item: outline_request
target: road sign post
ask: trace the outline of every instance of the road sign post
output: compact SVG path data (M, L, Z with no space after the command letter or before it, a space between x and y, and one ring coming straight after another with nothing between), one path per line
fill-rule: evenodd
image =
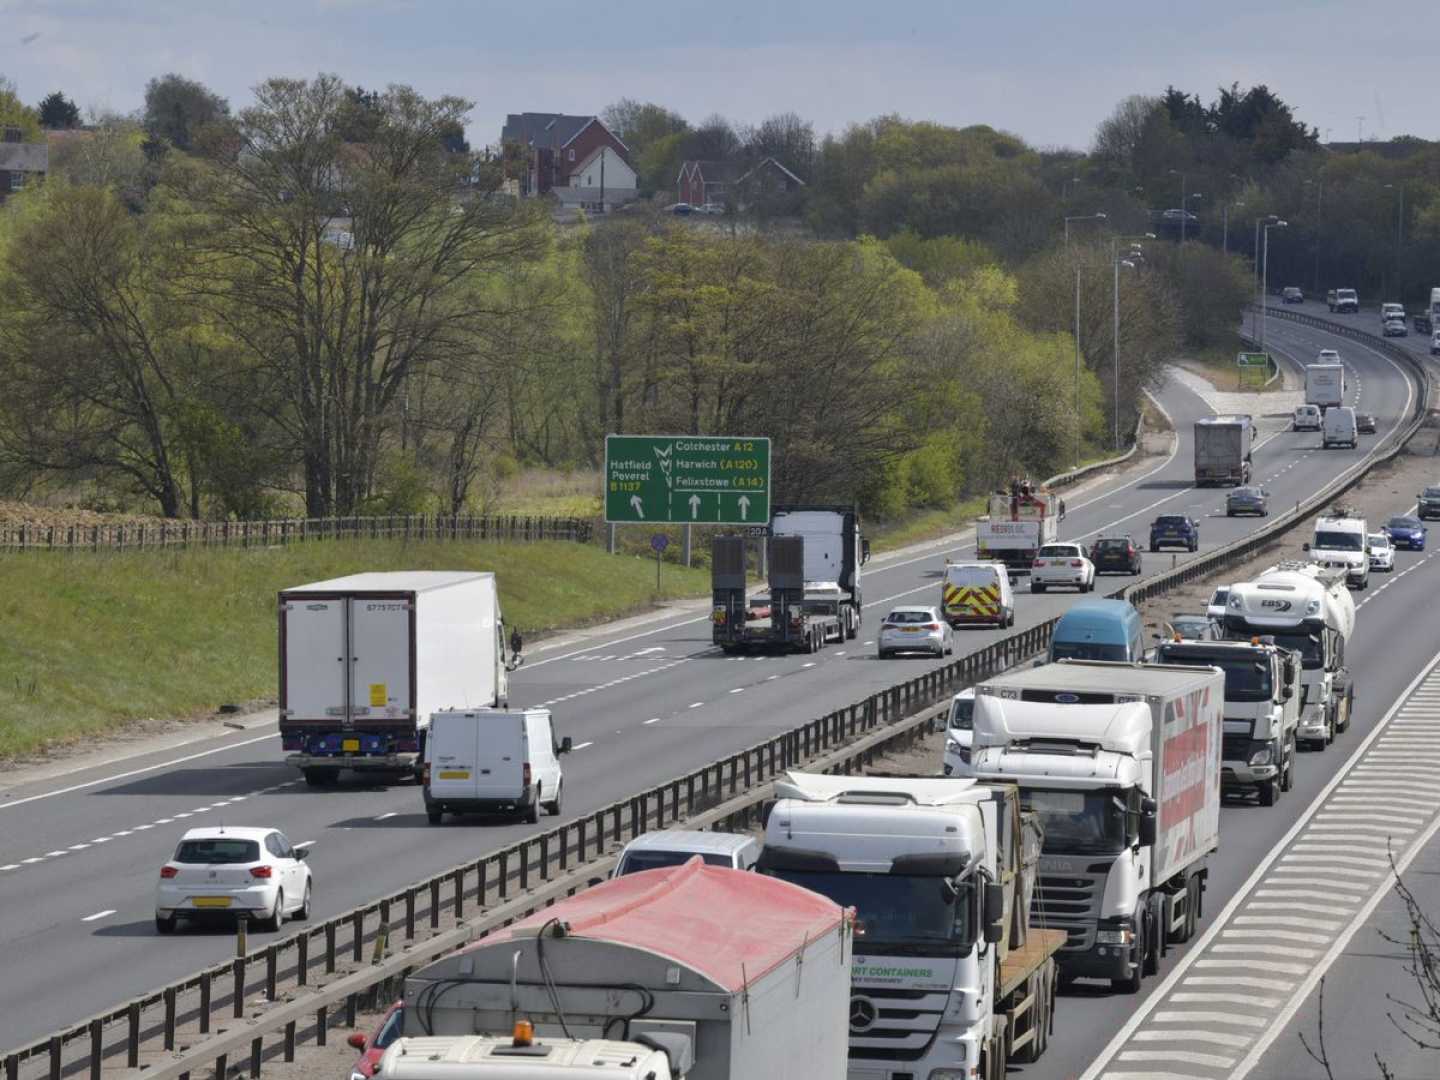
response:
M656 533L651 536L651 547L655 551L657 572L656 586L657 594L661 588L661 569L662 553L666 550L669 540L667 535L663 533Z
M606 439L605 478L605 519L614 524L639 523L741 525L769 522L771 499L771 446L769 438L717 436L645 436L609 435Z
M1260 352L1242 352L1237 355L1238 385L1243 386L1248 376L1253 372L1257 372L1262 386L1268 377L1270 366L1270 358L1268 353Z

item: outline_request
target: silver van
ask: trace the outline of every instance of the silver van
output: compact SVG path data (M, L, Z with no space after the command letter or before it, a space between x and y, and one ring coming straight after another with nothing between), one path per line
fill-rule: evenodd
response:
M632 840L621 852L611 876L618 877L642 871L682 865L698 855L705 864L741 870L753 870L761 850L760 841L755 836L722 832L674 829L652 831Z

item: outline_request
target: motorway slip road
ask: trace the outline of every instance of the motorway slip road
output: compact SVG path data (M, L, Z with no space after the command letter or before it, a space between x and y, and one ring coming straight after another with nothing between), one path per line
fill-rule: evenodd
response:
M313 792L283 763L274 731L262 727L216 744L197 744L165 757L133 760L11 791L0 804L0 941L8 969L27 972L24 980L0 979L0 1047L12 1047L227 956L232 946L225 932L185 932L161 943L154 934L152 902L155 874L184 828L202 823L273 824L312 848L316 914L323 918L519 838L526 826L465 821L427 827L418 792L411 784L377 789L355 782ZM580 813L691 769L908 677L939 661L875 659L872 631L891 604L937 601L944 557L974 554L963 545L870 563L864 574L866 620L858 639L811 656L726 658L710 645L706 618L698 615L597 637L581 648L536 656L516 674L511 700L518 705L550 703L559 735L571 735L578 749L566 761L565 814ZM1179 431L1175 453L1145 469L1072 497L1061 537L1088 541L1103 532L1128 531L1142 538L1156 513L1187 512L1202 519L1202 552L1242 536L1259 523L1223 517L1224 491L1193 489L1190 427L1210 410L1197 395L1171 382L1158 395ZM1274 432L1255 452L1256 474L1279 506L1303 498L1366 455L1379 436L1363 438L1359 449L1321 452L1315 433ZM1342 341L1360 405L1379 417L1381 436L1408 415L1413 388L1390 360ZM1031 595L1022 588L1017 599L1018 628L1052 618L1073 602L1073 594ZM1306 358L1336 339L1321 331L1287 327L1283 346ZM979 630L958 635L957 650L976 650L1003 634ZM1188 556L1147 556L1147 573Z

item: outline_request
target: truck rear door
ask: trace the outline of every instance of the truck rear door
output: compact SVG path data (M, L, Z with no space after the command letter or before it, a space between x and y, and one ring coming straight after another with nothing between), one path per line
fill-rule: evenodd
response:
M358 597L351 601L350 624L351 667L349 672L352 712L357 721L409 721L413 715L412 667L415 655L412 641L414 605L407 597Z
M346 599L338 597L292 595L284 600L281 615L283 625L282 720L336 721L344 717L346 702Z

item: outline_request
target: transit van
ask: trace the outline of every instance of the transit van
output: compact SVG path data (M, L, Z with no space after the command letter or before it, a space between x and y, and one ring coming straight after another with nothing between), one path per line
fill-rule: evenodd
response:
M1327 409L1324 414L1322 433L1322 448L1328 449L1333 446L1347 446L1354 449L1358 444L1358 424L1354 408L1349 406L1340 406Z
M1007 567L1001 562L980 562L946 563L942 587L942 614L953 627L965 625L984 625L1003 628L1013 626L1015 615L1014 596Z
M553 815L560 814L564 780L559 757L572 749L571 737L555 743L549 709L536 708L519 710L446 710L432 715L422 778L424 804L429 824L440 824L444 813L514 813L530 824L538 821L540 808Z
M1054 629L1047 659L1051 663L1063 659L1140 663L1144 660L1145 648L1142 620L1133 605L1125 601L1108 599L1088 599L1076 602L1061 616Z

